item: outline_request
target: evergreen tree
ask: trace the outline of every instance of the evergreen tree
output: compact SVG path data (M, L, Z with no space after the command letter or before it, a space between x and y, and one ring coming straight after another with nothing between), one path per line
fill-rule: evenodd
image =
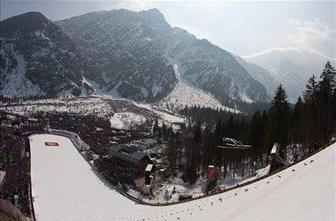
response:
M256 111L258 112L255 112L252 118L250 127L248 140L254 150L256 154L261 152L261 151L263 148L263 132L264 134L263 127L263 120L260 111Z
M203 172L209 164L214 164L214 145L213 140L214 142L214 137L212 132L208 125L206 126L204 130L203 140L202 145L202 151L201 149L202 156L202 160Z
M161 132L160 133L163 140L167 140L167 127L165 123L164 122L162 123Z
M222 140L222 121L220 120L218 120L215 126L215 128L214 137L216 145L220 144Z
M199 121L197 124L192 127L192 136L189 143L192 144L187 148L189 149L188 153L189 155L187 158L187 167L185 177L187 181L191 184L195 182L197 179L198 175L198 171L200 167L201 156L200 151L200 145L202 133L201 128L201 124Z
M319 84L319 92L318 96L320 111L319 110L320 119L319 124L320 122L319 129L320 129L319 133L319 137L321 142L324 143L328 142L330 138L334 128L332 116L332 106L333 88L335 84L336 71L335 70L331 65L328 61L321 75L321 80Z
M331 108L332 124L333 125L332 134L335 138L336 136L336 86L333 91L332 102Z
M294 143L302 143L304 142L303 131L304 130L303 125L303 116L302 118L303 110L303 103L301 97L299 97L295 105L291 118L291 131L290 135L291 137L291 141Z
M169 166L170 169L175 169L176 167L177 149L177 141L174 135L175 135L173 131L172 127L169 127L167 131L168 138L168 142L167 155Z
M304 96L303 117L304 137L305 143L309 145L309 146L313 146L317 141L318 143L318 133L319 129L318 112L319 111L318 104L317 96L318 92L318 84L317 84L315 76L313 75L308 81L306 88L304 92Z
M153 132L154 136L159 137L160 137L160 129L158 123L158 119L155 119L154 125L153 128Z
M288 105L287 96L285 90L282 86L280 83L280 86L276 89L276 94L272 101L272 106L270 110L269 122L268 143L268 147L271 148L274 142L275 143L276 142L280 144L283 150L285 149L288 143L289 122L290 112L289 103Z

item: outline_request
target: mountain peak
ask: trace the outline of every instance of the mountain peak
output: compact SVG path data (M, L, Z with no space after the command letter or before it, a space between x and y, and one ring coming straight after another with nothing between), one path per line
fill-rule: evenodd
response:
M158 9L154 8L152 8L152 9L140 11L139 14L142 17L146 20L151 23L162 24L166 26L170 26L167 22L164 16Z
M5 37L17 33L18 31L25 32L29 32L31 31L40 29L46 26L46 24L50 22L49 21L42 13L38 12L32 11L3 20L5 21L0 22L1 26L1 32Z
M145 10L138 12L140 13L152 15L164 17L162 13L156 8L152 8L152 9Z
M9 18L2 21L1 23L5 23L16 22L25 23L34 22L32 23L43 22L48 21L48 20L42 13L35 11L31 11L29 12L15 16Z
M22 97L33 96L43 96L41 95L56 96L66 94L80 95L82 91L82 75L81 58L74 43L61 29L39 12L29 12L5 20L0 23L1 33L0 57L3 61L0 70L1 74L0 85L0 93L5 95Z

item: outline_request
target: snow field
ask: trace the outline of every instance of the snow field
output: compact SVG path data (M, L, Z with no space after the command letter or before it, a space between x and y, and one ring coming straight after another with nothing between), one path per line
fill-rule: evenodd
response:
M147 105L125 100L119 100L98 96L91 96L91 97L60 99L47 99L23 101L21 102L8 105L0 105L0 110L24 115L30 115L38 112L61 113L67 113L83 115L95 115L99 117L109 119L113 128L120 129L131 129L146 122L146 120L153 120L157 117L160 122L165 122L166 124L183 123L185 119L172 113L169 113L163 110Z
M168 206L161 206L157 207L138 204L121 195L98 175L82 157L68 138L52 135L35 135L30 137L31 146L32 176L32 194L34 198L34 204L35 212L39 221L68 220L157 220L206 220L263 221L276 220L314 221L318 220L331 221L335 220L335 203L336 143L311 157L279 173L249 185L230 191L185 203ZM46 148L43 142L59 142L59 148Z
M164 98L159 102L159 106L163 108L167 108L174 111L181 110L186 107L191 107L196 106L221 110L234 113L239 113L240 111L227 107L223 105L216 99L212 95L208 94L201 90L186 83L180 80L175 86L172 92L168 96Z

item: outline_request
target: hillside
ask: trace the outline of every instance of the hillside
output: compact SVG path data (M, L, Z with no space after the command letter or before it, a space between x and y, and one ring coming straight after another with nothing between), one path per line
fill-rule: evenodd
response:
M254 63L264 68L269 71L269 72L275 80L282 83L286 89L289 98L291 102L296 102L297 98L302 95L302 91L303 91L308 80L312 75L319 77L323 68L327 61L332 62L335 66L335 58L331 58L312 50L305 49L299 48L273 48L263 52L243 57L247 61Z
M92 88L83 82L82 74L84 69L83 68L80 54L72 40L68 36L63 33L61 29L39 12L28 12L28 13L13 17L0 22L1 31L0 64L0 91L3 95L23 97L38 96L48 96L52 97L72 94L77 96L81 94L90 94L94 92Z
M252 78L230 53L204 39L200 40L186 31L178 28L172 28L166 21L163 15L157 9L135 12L122 9L116 10L91 13L56 22L74 41L83 52L84 56L88 61L88 69L86 73L87 78L97 83L104 91L112 93L116 91L123 97L132 98L138 100L148 100L152 101L167 96L173 89L177 81L174 73L173 66L178 65L181 77L186 82L211 94L224 105L233 107L240 102L267 101L267 94L264 86Z

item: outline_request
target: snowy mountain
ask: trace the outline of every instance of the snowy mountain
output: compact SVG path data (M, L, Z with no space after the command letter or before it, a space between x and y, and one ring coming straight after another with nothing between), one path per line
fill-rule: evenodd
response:
M263 52L243 57L247 61L257 64L268 70L276 81L281 82L285 87L289 97L290 101L295 102L297 98L301 95L309 78L314 74L315 76L319 77L326 62L330 61L335 65L335 59L326 56L317 52L311 50L299 48L273 48Z
M242 65L253 78L262 84L263 84L266 89L269 96L272 97L274 96L275 89L279 86L280 82L273 77L270 73L270 72L265 69L262 67L253 63L245 61L244 59L238 56L236 56L236 60Z
M56 96L72 94L74 95L88 94L93 92L92 88L83 82L82 74L83 70L79 53L71 39L63 33L61 29L50 21L40 13L36 12L30 12L28 13L13 17L0 22L1 32L1 36L0 41L1 45L0 50L0 93L5 95L25 97L46 95L47 96Z
M177 80L174 73L173 66L178 65L182 79L186 82L209 93L225 105L233 107L240 102L267 101L267 94L265 88L260 83L253 79L231 54L205 40L201 40L184 30L177 28L172 28L166 21L161 13L156 9L138 12L121 9L121 10L106 11L86 14L61 21L57 23L70 36L83 52L84 57L88 60L86 77L95 82L106 91L119 94L123 97L147 101L158 100L168 95L175 87Z
M173 68L167 60L153 43L150 38L150 33L154 31L159 32L161 28L164 29L165 23L161 22L162 17L143 13L137 13L124 10L115 10L117 11L92 13L67 19L58 23L64 30L78 45L87 61L86 66L86 77L98 84L99 89L105 93L139 101L155 101L167 95L173 88L177 82Z
M0 75L0 94L23 97L44 95L53 97L65 95L85 95L96 93L143 102L157 103L164 99L161 103L172 104L173 100L177 102L176 107L188 104L231 110L226 107L236 108L240 103L265 102L268 98L267 93L263 85L253 78L237 60L228 52L212 44L206 40L201 40L186 31L179 28L172 28L166 21L163 15L157 9L135 12L122 9L118 10L89 13L54 23L49 20L40 13L32 12L10 18L1 22ZM174 65L179 68L179 77L175 76ZM183 99L177 101L177 96Z

